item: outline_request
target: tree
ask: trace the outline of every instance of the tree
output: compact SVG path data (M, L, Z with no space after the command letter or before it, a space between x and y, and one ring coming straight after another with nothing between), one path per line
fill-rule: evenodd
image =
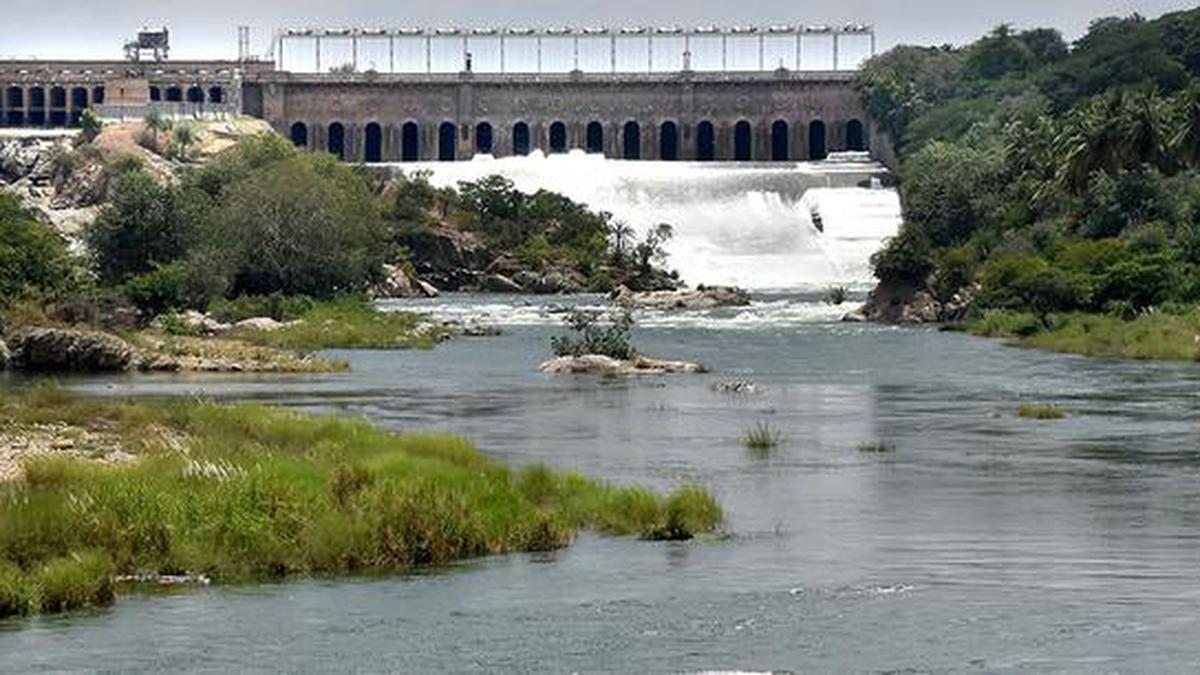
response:
M1058 30L1049 28L1038 28L1019 33L1017 37L1029 50L1041 65L1050 64L1060 61L1068 56L1068 47L1061 34Z
M103 207L95 220L84 231L84 239L100 278L104 283L119 284L132 276L146 273L162 265L168 264L187 255L196 241L204 203L176 187L161 184L139 167L116 178L109 203Z
M609 236L611 240L613 257L619 264L623 264L627 256L631 241L636 234L635 230L626 222L622 220L615 220L610 223L609 228Z
M667 256L665 244L672 239L674 234L672 226L665 223L661 223L650 229L646 234L643 240L636 245L634 251L637 266L644 272L651 272L653 264L664 264Z
M167 132L172 128L172 122L170 118L155 110L152 110L146 114L143 120L144 127L152 133L152 142L156 150L159 146L159 134Z
M103 122L95 112L90 108L83 110L80 120L80 123L83 137L86 142L90 142L96 138L100 133L103 126Z
M175 149L175 153L178 158L183 161L187 161L191 147L195 144L198 139L198 133L195 127L190 124L181 124L174 127L172 134L172 139Z
M230 278L232 294L266 294L277 292L324 297L361 290L379 278L387 248L387 234L377 202L360 177L327 155L296 155L256 170L224 191L222 202L210 218L205 253Z
M68 253L66 242L48 227L40 223L21 207L19 200L12 194L0 192L0 307L25 293L45 293L64 288L72 279L74 266Z
M1006 24L998 27L990 34L977 42L969 48L964 73L967 77L982 79L996 79L1004 76L1025 74L1037 64L1038 59L1023 40L1014 35L1010 26Z

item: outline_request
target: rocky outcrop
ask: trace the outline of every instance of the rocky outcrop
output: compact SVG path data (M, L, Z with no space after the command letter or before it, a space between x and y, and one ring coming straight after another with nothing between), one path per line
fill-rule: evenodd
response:
M4 340L0 339L0 371L7 369L10 361L10 353Z
M13 369L35 371L74 371L93 372L126 370L133 364L135 353L132 347L118 337L104 333L68 329L46 328L34 328L20 331L12 338L10 363Z
M462 231L446 225L435 225L427 230L404 237L404 245L409 248L417 278L427 281L437 288L452 291L464 290L477 286L483 273L495 256L471 233Z
M700 364L682 361L659 360L639 356L629 360L621 360L598 354L558 357L542 363L539 368L542 372L552 374L584 374L609 376L675 374L682 373L701 373L706 371Z
M512 279L504 275L495 273L485 276L480 285L481 290L498 293L520 293L524 291L523 287Z
M190 310L180 313L161 315L149 323L151 328L169 333L181 331L191 335L218 335L228 332L233 327L229 324L224 323L196 310Z
M440 294L433 285L421 280L402 266L384 264L384 280L375 286L371 293L377 298L423 298L436 297Z
M964 320L968 315L973 298L978 289L974 286L961 289L946 300L940 300L928 289L929 285L919 285L903 282L881 282L872 290L863 306L844 315L843 321L852 322L870 321L883 323L914 324L946 323Z
M750 305L749 293L734 287L710 286L700 286L693 290L637 292L621 285L609 297L620 306L628 309L675 310L705 310L723 307Z
M276 330L284 326L285 324L270 317L253 317L235 323L233 327L236 329L245 329L263 331L268 332Z

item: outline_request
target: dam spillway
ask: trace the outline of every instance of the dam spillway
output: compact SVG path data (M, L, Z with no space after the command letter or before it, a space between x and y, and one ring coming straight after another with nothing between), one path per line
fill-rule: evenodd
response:
M821 162L719 163L699 162L630 162L576 152L560 155L494 159L483 155L467 162L435 162L387 165L387 170L426 174L434 186L451 186L497 174L508 177L520 191L552 190L596 209L609 212L641 233L662 222L672 225L675 235L668 245L668 268L676 269L688 284L731 284L755 290L821 290L836 284L863 290L871 284L870 255L898 230L901 220L899 197L894 189L881 187L888 171L862 153L846 153ZM813 213L820 214L821 228L814 224Z

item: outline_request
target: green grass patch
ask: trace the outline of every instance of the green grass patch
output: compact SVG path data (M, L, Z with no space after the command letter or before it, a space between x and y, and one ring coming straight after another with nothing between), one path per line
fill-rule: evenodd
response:
M783 434L765 421L760 421L745 431L740 439L741 445L749 450L758 451L769 451L782 444L784 440Z
M688 486L664 496L639 487L618 487L539 465L515 471L490 460L462 439L443 435L396 434L379 430L360 419L305 416L288 410L250 405L224 405L194 400L130 402L73 397L49 385L25 393L0 395L0 418L16 424L59 424L108 430L139 460L114 467L83 459L48 457L25 462L25 480L0 485L0 616L101 605L112 599L112 578L117 575L190 573L207 575L217 582L268 579L286 575L396 572L488 554L556 549L568 545L578 529L656 539L685 539L718 529L724 517L720 506L704 489Z
M1061 409L1054 405L1050 404L1021 404L1018 409L1018 416L1023 418L1041 420L1056 420L1065 418L1065 414Z
M353 296L345 298L318 303L302 315L299 321L270 331L247 329L236 330L232 335L252 343L276 348L310 352L325 349L390 349L431 348L449 336L449 330L432 324L422 315L410 312L384 312L377 309L364 297Z
M1200 360L1200 309L1189 308L1178 312L1156 312L1129 319L1108 315L1084 313L1057 314L1045 326L1032 315L1008 312L991 312L970 326L971 333L984 336L1014 338L1016 345L1089 356L1146 360Z

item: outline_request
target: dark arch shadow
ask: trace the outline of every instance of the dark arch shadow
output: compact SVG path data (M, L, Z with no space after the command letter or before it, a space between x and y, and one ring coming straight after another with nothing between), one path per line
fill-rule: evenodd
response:
M660 159L664 161L675 161L679 159L678 129L676 123L672 121L666 121L661 124L659 141Z
M635 121L630 121L625 124L623 131L623 158L627 160L637 160L641 158L641 146L640 125Z
M528 124L524 122L517 122L513 128L512 142L513 148L513 155L518 156L527 156L530 152L530 132Z
M151 102L158 102L162 101L162 91L159 87L155 86L151 86L149 89L149 98Z
M772 161L787 161L790 159L789 154L789 130L787 122L782 120L777 120L772 124L771 133L772 157Z
M414 122L406 122L402 128L402 144L401 161L408 162L414 162L419 160L420 156L419 126Z
M188 88L187 93L187 102L195 104L200 104L204 102L205 98L204 90L198 86L193 86Z
M440 125L438 134L439 140L439 161L454 161L456 158L456 144L457 128L455 124L450 122L445 122Z
M752 146L753 138L751 124L745 120L741 120L735 125L734 138L734 159L737 161L749 161L752 157Z
M826 126L824 122L820 120L813 120L809 126L809 161L818 161L826 159L828 155L826 140Z
M847 124L846 131L847 145L847 150L861 152L869 149L866 137L865 129L863 123L857 119L851 119Z
M697 138L696 159L699 161L711 161L715 159L716 153L715 132L713 124L706 120L699 123L697 130Z
M475 133L475 148L477 154L491 155L493 148L493 130L491 124L487 122L481 122L476 126Z
M168 102L182 102L183 98L183 92L181 88L176 86L166 88L165 99Z
M291 125L289 132L289 137L293 144L298 147L304 148L308 148L308 127L302 122L296 122Z
M327 140L327 151L337 157L341 160L345 160L345 128L340 122L334 122L329 125Z
M220 104L224 103L224 91L222 87L217 86L209 87L208 94L209 103Z
M585 148L587 153L599 154L603 154L604 150L603 135L604 137L603 127L601 123L596 121L591 121L586 128L586 141Z
M549 148L551 153L557 154L566 152L568 148L567 131L565 124L559 120L551 124L549 131Z
M103 105L105 100L105 88L102 86L97 86L92 89L92 100L94 105Z
M76 87L71 90L71 105L70 122L71 126L80 126L82 119L83 111L88 108L88 89L85 87Z
M383 147L383 135L381 126L377 123L372 122L366 125L364 132L364 162L369 163L378 163L382 161Z

